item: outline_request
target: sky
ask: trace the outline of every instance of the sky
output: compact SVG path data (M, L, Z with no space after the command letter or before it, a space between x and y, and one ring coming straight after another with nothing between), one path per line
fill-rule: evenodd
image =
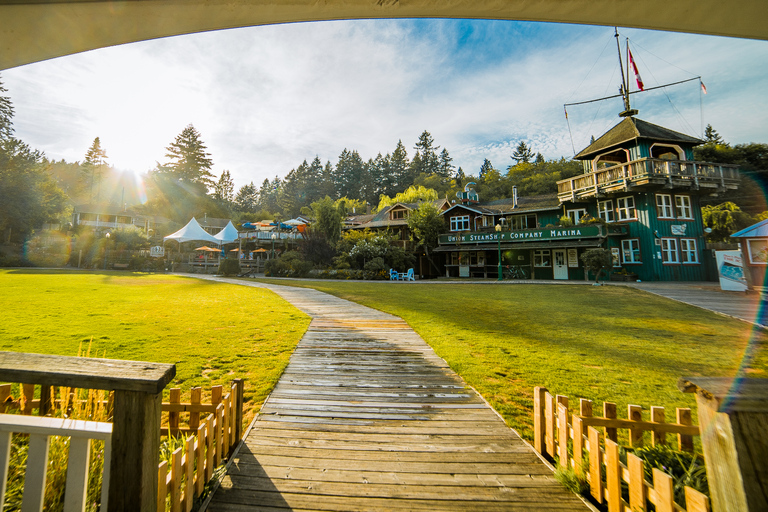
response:
M229 170L237 188L287 174L292 169L317 157L335 164L344 149L357 150L364 160L392 152L401 139L411 158L420 133L429 131L438 147L448 149L454 165L475 176L486 158L502 172L513 162L510 157L521 140L548 159L570 158L619 121L620 99L568 107L568 119L564 114L564 104L616 94L621 81L613 27L506 21L435 20L364 20L284 24L186 35L95 50L1 71L0 77L13 103L15 136L54 160L81 161L97 136L113 167L143 173L166 161L166 149L189 123L197 129L213 161L213 175ZM699 138L710 123L728 143L768 142L768 42L634 29L619 28L622 45L627 37L646 89L699 76L708 89L705 96L697 80L631 96L640 118Z

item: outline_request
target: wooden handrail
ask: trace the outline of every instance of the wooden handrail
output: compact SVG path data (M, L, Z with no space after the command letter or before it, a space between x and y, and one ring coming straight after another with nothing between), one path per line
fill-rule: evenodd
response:
M162 389L175 377L176 367L171 364L8 352L0 352L0 375L9 381L25 384L40 384L44 386L64 386L85 389L97 389L114 391L114 406L111 460L109 478L110 497L107 512L120 512L137 511L156 512L158 485L158 475Z

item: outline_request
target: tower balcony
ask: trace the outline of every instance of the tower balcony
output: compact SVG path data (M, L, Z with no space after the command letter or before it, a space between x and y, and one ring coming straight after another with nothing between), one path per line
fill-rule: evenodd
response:
M598 198L609 194L662 188L694 190L709 189L720 191L739 188L739 173L738 166L703 162L645 158L609 167L601 168L585 174L558 181L558 198L560 202L574 202L590 198Z

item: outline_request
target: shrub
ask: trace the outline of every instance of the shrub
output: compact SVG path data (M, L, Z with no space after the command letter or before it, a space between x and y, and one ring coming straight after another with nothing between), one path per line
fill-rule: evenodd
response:
M239 274L241 271L239 261L236 259L230 259L222 259L219 266L218 274L226 276Z
M585 268L589 271L595 273L595 282L596 284L603 273L607 273L605 269L609 269L613 266L613 261L611 252L603 248L599 248L597 249L591 249L583 253L580 258L584 264Z
M288 251L278 258L267 261L265 265L265 275L276 277L304 277L308 276L313 267L312 263L302 259L301 254L296 251Z

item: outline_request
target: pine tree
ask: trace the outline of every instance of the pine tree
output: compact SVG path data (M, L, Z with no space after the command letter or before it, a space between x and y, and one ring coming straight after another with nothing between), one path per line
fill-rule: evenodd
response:
M234 196L234 183L228 170L224 170L214 187L214 199L215 199L227 205L233 202Z
M389 171L392 178L388 181L385 193L390 196L403 191L413 181L410 179L410 164L406 150L401 140L398 140L397 145L389 160Z
M727 145L723 139L717 131L709 123L705 129L705 140L706 144L713 145Z
M418 141L415 146L416 154L412 163L412 175L415 177L422 173L428 175L435 174L439 174L440 168L440 162L437 151L441 146L433 146L434 140L429 132L425 130L420 136Z
M247 185L242 186L239 190L235 198L235 203L240 211L245 212L254 212L258 210L259 195L254 184L252 182Z
M7 140L11 138L13 134L13 125L12 120L14 115L14 111L10 97L4 96L3 93L9 92L3 86L2 81L0 81L0 141Z
M446 148L444 148L440 155L439 171L438 174L445 178L449 178L453 175L453 171L454 167L451 163L453 159L450 157L448 152Z
M198 131L190 124L176 137L175 141L168 146L166 156L170 160L162 167L161 171L168 173L181 182L202 186L206 190L214 187L213 176L211 172L213 163Z
M494 170L492 163L486 158L483 163L479 172L478 176L480 180L484 180L489 173Z
M90 194L89 202L93 202L93 190L94 184L97 184L97 190L96 201L100 201L100 188L106 166L106 162L107 156L105 150L101 148L99 137L96 137L86 154L85 159L82 165L82 170L85 180L89 182Z
M526 144L524 141L521 140L511 158L513 159L518 163L529 163L533 159L534 155L532 151Z

